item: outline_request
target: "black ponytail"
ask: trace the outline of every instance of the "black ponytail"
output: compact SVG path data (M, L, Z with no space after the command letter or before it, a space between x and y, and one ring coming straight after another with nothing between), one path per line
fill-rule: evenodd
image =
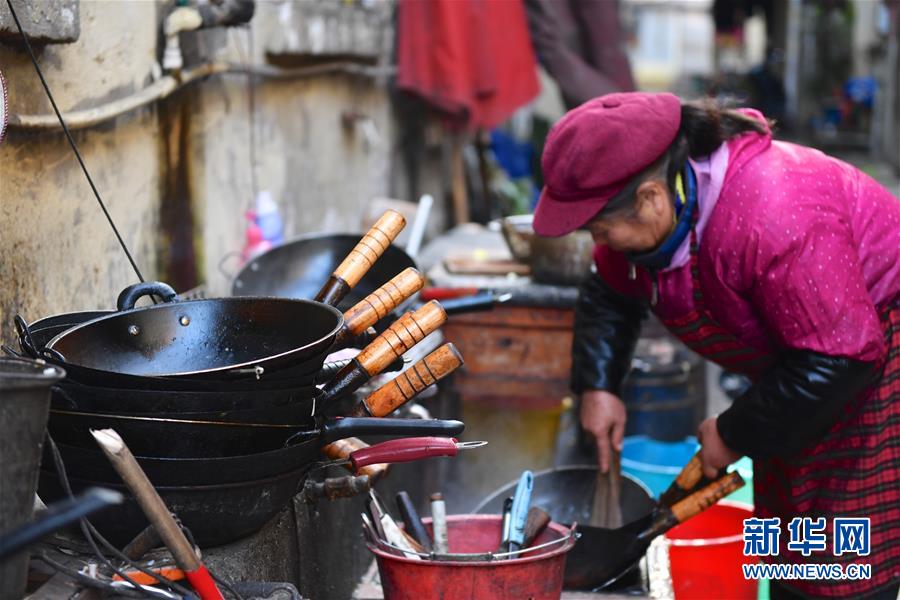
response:
M676 176L683 170L688 158L698 159L706 157L714 152L726 141L747 133L765 134L767 130L765 123L732 109L725 108L711 97L683 103L681 109L681 124L675 139L664 154L652 165L630 183L605 206L598 216L605 216L622 212L634 213L635 193L640 184L649 179L664 176L670 191L674 194Z

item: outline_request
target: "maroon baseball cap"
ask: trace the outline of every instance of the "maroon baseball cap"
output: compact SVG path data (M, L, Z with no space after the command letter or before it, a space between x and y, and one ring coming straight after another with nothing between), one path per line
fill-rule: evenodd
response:
M589 101L570 111L553 127L548 136L542 158L542 170L545 183L534 215L533 228L540 235L550 237L565 235L585 225L634 177L658 160L675 139L681 121L681 101L674 94L633 92L609 94Z

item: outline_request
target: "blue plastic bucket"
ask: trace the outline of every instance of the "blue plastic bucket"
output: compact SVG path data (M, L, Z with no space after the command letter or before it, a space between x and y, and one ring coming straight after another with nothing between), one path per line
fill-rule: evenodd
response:
M645 435L658 440L677 442L694 433L701 414L704 395L696 376L697 371L689 356L667 340L647 340L643 346L639 345L632 363L632 368L622 385L622 395L627 411L626 435Z
M696 438L690 436L680 441L670 442L655 440L643 435L635 435L624 438L621 460L622 471L630 474L645 484L656 499L667 488L699 448Z
M629 436L624 439L621 460L622 471L631 475L647 486L655 498L665 491L684 466L699 449L699 445L695 437L691 436L676 442L668 442L651 439L644 435ZM744 487L728 496L728 499L753 505L752 486L752 461L745 457L736 463L734 468L740 473L746 482Z

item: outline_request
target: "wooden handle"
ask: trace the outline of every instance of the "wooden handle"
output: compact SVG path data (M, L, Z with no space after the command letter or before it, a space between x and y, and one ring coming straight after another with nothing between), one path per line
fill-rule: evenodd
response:
M447 316L445 311L437 301L430 301L414 312L405 314L374 340L357 356L356 360L369 376L373 376L381 372L393 361L446 322Z
M529 509L526 520L525 531L525 535L522 547L526 548L531 545L534 541L547 527L551 520L549 514L539 507L534 506Z
M156 529L188 581L198 593L201 600L223 600L223 597L211 575L199 559L194 549L127 446L117 432L111 429L90 430L98 444L126 485L131 491L149 521Z
M424 286L425 278L420 272L413 268L407 268L350 309L344 313L344 324L346 335L360 335L368 328L387 315Z
M322 448L322 452L329 458L335 460L350 460L350 456L352 452L370 447L369 445L358 438L352 437L339 440L327 445ZM385 464L376 464L361 468L355 473L358 475L368 475L371 482L375 482L387 472L389 465ZM353 470L352 464L348 463L346 466L349 470Z
M699 451L685 466L666 491L661 494L658 505L670 507L679 501L688 496L696 490L707 486L715 480L703 475L702 464ZM726 468L720 470L715 479L719 479L726 475Z
M464 363L462 356L451 342L438 348L392 380L375 391L357 406L352 416L365 416L382 417L386 416L407 402L427 387L447 376Z
M333 273L331 277L314 300L328 304L335 305L356 285L375 262L387 249L405 225L405 218L399 213L393 210L388 210L368 231Z
M660 495L659 504L665 506L671 506L681 498L685 496L689 490L698 484L703 475L701 458L698 451L684 467L667 489Z
M185 571L194 571L202 565L194 550L175 521L172 515L127 446L117 432L111 428L101 430L91 430L91 433L110 462L134 496L150 523L154 525L166 546L171 552L178 566Z
M727 474L672 506L671 511L677 521L681 523L705 510L726 496L744 486L745 482L737 471Z

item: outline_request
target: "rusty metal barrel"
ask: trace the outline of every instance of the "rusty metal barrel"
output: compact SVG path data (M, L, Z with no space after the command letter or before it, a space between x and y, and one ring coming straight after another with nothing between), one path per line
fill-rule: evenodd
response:
M14 358L0 358L0 537L5 532L30 520L32 516L42 446L49 408L51 386L66 376L63 370L40 361ZM28 552L24 551L0 564L0 599L18 599L24 596L27 572Z

